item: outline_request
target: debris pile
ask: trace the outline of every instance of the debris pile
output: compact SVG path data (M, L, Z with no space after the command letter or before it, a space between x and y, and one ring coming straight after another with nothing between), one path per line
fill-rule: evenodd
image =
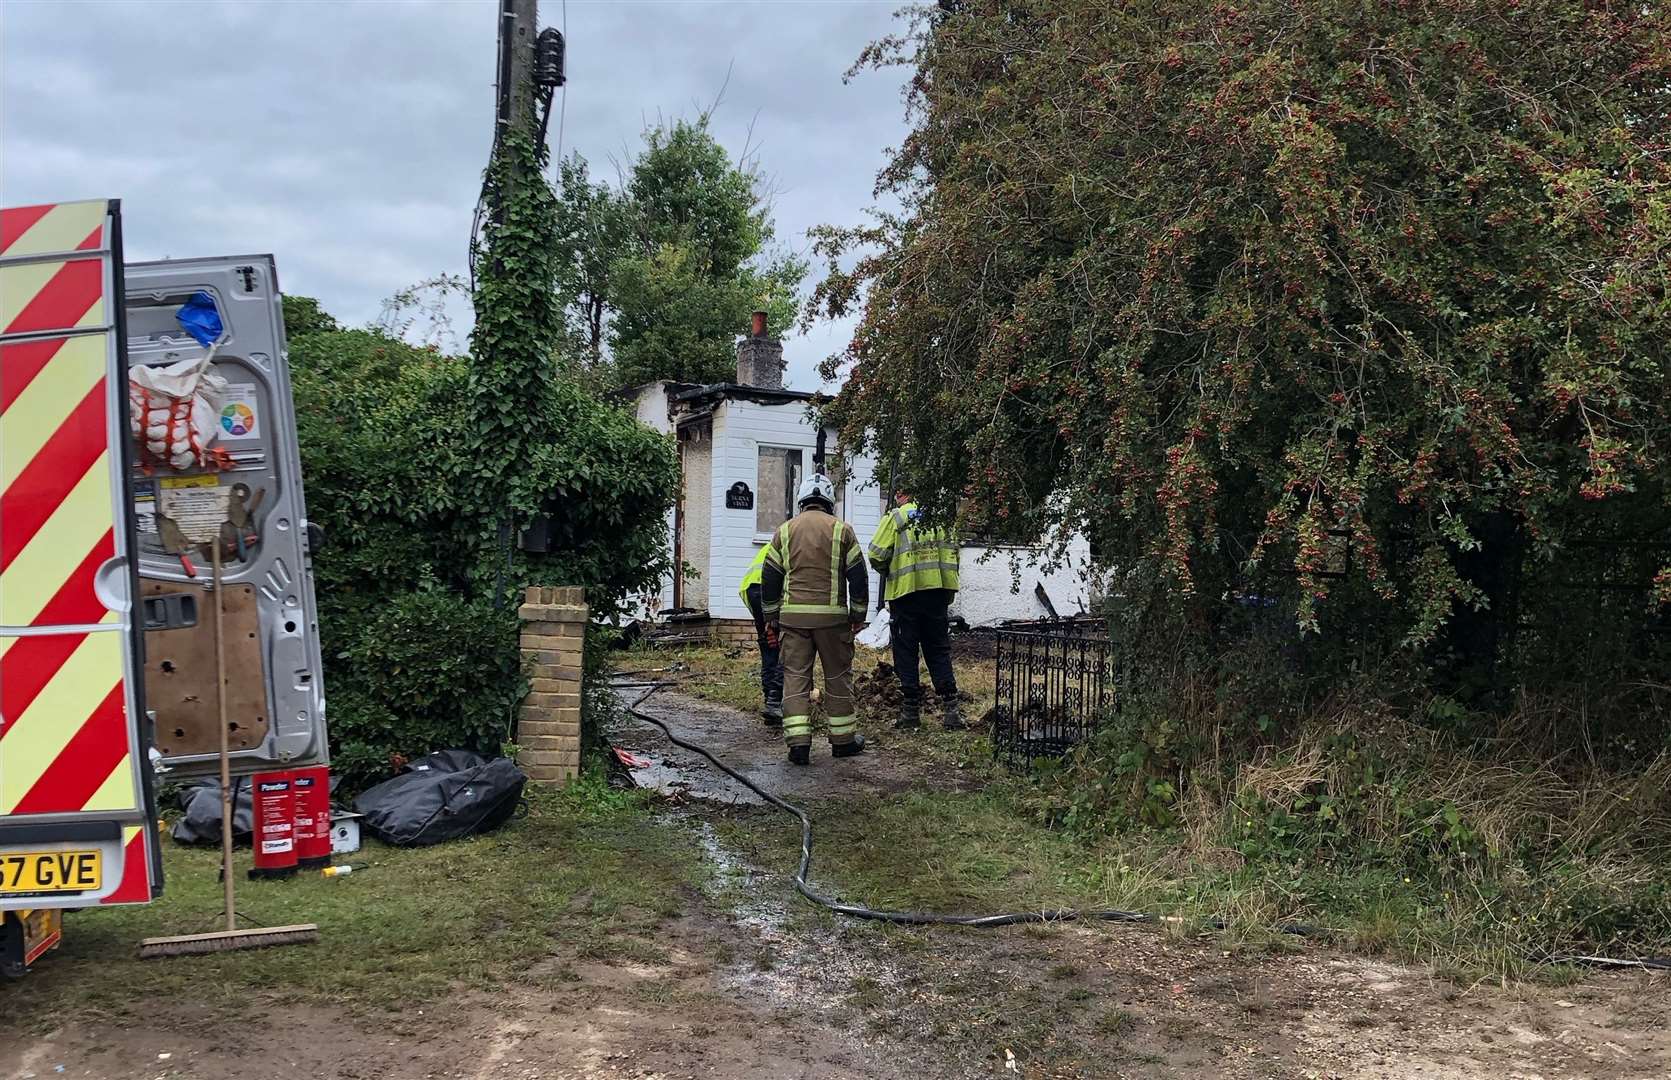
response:
M902 693L894 667L891 663L882 660L872 671L854 677L854 690L861 716L888 717L897 715L902 705ZM927 679L925 671L923 678L921 707L925 716L936 715L940 709L939 697ZM960 687L959 698L961 703L967 705L975 700L972 694Z

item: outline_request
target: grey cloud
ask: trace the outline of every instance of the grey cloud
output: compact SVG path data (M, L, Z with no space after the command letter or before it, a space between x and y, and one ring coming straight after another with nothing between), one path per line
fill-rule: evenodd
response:
M131 258L272 251L288 290L314 295L349 322L373 319L384 296L433 274L463 272L471 216L491 135L496 5L492 0L327 3L304 0L125 2L7 0L0 42L0 189L7 205L111 195L122 197ZM734 152L750 138L774 187L779 239L800 250L814 224L858 222L885 150L903 137L899 73L867 74L844 86L841 76L867 42L892 30L896 0L846 3L571 2L566 10L570 82L561 134L564 152L579 150L602 174L656 117L689 116L712 100L732 68L714 130ZM816 385L816 362L845 343L847 325L826 325L786 343L794 385ZM542 22L560 26L566 17L561 0L543 0Z

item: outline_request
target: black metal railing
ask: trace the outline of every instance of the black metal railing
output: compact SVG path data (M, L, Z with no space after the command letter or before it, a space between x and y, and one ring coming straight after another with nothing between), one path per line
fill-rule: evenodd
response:
M1059 756L1095 731L1116 706L1116 670L1114 645L1105 620L1078 619L996 629L996 690L991 735L995 756L1013 767L1032 764L1038 757Z

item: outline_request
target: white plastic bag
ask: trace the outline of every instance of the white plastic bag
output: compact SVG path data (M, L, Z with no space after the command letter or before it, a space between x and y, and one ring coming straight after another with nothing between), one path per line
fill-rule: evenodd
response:
M879 650L888 648L891 642L890 614L885 607L875 617L864 630L859 633L855 639L857 644Z
M225 378L208 370L217 346L211 345L203 358L183 360L164 367L135 367L129 370L130 430L148 464L165 464L178 470L217 464L223 452L210 448L217 434L227 384Z

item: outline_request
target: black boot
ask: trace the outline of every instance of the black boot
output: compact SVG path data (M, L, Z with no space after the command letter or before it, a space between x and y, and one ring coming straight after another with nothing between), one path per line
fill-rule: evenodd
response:
M937 692L942 708L942 726L945 731L957 731L966 730L967 725L961 714L958 692L955 688L947 692Z
M920 727L920 690L916 689L902 690L900 713L894 727L899 730L914 730Z
M866 746L864 736L855 733L850 742L839 744L832 744L831 750L833 758L841 758L855 756L863 753Z
M781 728L783 717L781 698L767 697L760 715L764 725L773 728Z
M810 765L810 745L796 745L788 747L788 759L791 764L802 766Z

